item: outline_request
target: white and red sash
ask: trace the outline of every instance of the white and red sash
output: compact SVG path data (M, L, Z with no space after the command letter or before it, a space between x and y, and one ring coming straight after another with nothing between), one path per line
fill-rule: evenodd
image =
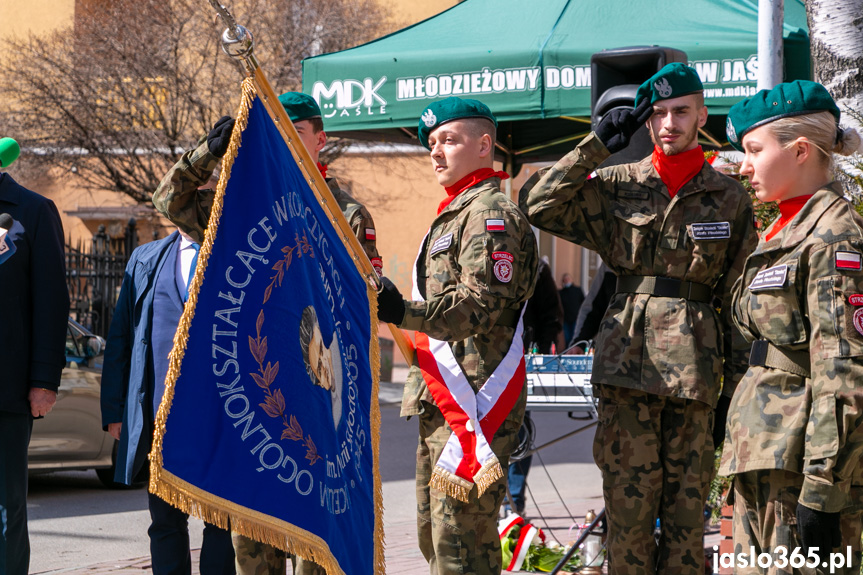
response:
M418 365L434 400L453 432L434 467L430 485L463 502L468 502L471 489L476 482L479 496L494 482L503 477L503 470L488 441L496 432L519 399L525 380L525 366L522 337L523 323L520 317L507 354L478 392L474 392L447 342L434 339L421 332L416 333L416 354ZM417 258L413 272L413 299L423 301L417 285ZM425 245L428 234L421 244Z

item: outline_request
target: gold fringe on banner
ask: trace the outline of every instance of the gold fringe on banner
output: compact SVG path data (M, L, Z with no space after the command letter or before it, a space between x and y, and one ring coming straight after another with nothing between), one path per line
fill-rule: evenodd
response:
M370 361L373 380L371 399L371 416L370 420L374 463L374 493L375 515L375 574L385 575L385 545L383 515L384 511L382 489L382 483L379 465L380 451L380 437L381 417L379 401L380 369L380 347L377 333L378 317L377 292L371 284L366 282L367 295L370 303L370 318L371 322L370 345Z
M222 212L226 187L230 177L232 166L241 145L242 132L247 128L250 109L259 92L254 82L262 77L244 79L242 86L242 96L236 115L236 122L223 163L195 274L189 288L189 298L175 335L166 379L164 396L156 416L153 446L150 456L150 480L149 491L181 510L200 519L318 563L331 575L345 575L324 539L296 526L213 495L181 479L163 468L162 452L166 423L185 351L190 327L195 312L200 288L216 236ZM373 379L370 418L374 467L375 533L374 568L377 575L385 575L382 485L379 470L380 410L378 401L380 354L377 332L377 302L375 289L366 281L371 323L370 360ZM325 210L327 208L315 183L315 177L306 178ZM270 98L264 96L263 103L273 113L268 105ZM308 175L308 168L300 161L300 168ZM293 157L298 158L296 150L289 144ZM349 246L347 239L341 234L343 243Z
M470 503L469 496L474 484L438 466L435 466L429 482L429 486L443 492L450 497L466 503Z

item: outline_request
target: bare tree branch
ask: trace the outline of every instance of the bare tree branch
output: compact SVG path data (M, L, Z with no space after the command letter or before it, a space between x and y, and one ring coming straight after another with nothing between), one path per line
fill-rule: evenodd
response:
M220 29L207 5L199 0L114 0L103 3L79 3L73 28L42 37L7 39L2 47L8 58L8 74L0 89L5 104L0 112L0 123L34 156L27 160L45 171L56 168L75 173L85 188L120 192L140 203L148 202L163 173L222 116L236 109L240 77L234 64L220 51ZM278 92L301 88L301 59L315 54L344 49L370 40L388 31L392 25L389 14L374 0L238 0L230 4L239 21L256 35L256 54ZM330 161L341 147L337 146L327 151Z

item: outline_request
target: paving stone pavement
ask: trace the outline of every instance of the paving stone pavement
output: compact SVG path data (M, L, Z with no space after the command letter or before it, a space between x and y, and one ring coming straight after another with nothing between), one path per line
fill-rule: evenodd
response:
M574 522L583 523L587 510L599 511L603 506L601 494L601 480L598 470L584 453L578 456L571 442L566 448L576 463L556 463L543 470L541 463L542 456L535 457L528 484L529 488L526 519L564 545L575 538L575 530L570 530ZM428 573L428 567L417 545L412 480L384 482L386 557L387 572L391 575L420 575ZM83 566L43 571L42 574L93 575L129 575L135 573L145 575L152 573L149 557L138 557ZM400 401L402 385L382 382L380 392L381 405L391 405ZM718 527L706 537L705 548L710 549L719 542ZM199 548L192 551L193 563L193 575L199 575L198 564ZM589 451L591 433L583 436L581 449Z
M564 504L547 500L538 504L529 503L526 512L526 520L543 529L562 544L568 543L575 539L575 529L571 530L573 516L577 522L583 523L585 514L588 509L600 510L602 505L601 499L593 498L571 500ZM418 548L413 520L386 524L386 558L387 572L391 575L421 575L427 573L427 565ZM51 571L50 574L79 575L128 575L135 574L148 575L152 573L149 557L143 557L119 561L115 561L80 567ZM705 539L705 549L710 551L713 545L718 545L720 538L718 527L711 527ZM193 565L193 575L199 575L198 564L199 549L193 549L192 553ZM712 573L708 564L706 573ZM288 573L292 572L289 565Z

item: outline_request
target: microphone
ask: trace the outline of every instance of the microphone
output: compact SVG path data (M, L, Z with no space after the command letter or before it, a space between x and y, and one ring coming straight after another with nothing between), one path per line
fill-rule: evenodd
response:
M0 168L7 168L20 156L20 145L12 138L5 137L0 139Z
M2 264L15 253L17 249L15 245L8 236L15 222L13 218L8 213L0 214L0 264Z

